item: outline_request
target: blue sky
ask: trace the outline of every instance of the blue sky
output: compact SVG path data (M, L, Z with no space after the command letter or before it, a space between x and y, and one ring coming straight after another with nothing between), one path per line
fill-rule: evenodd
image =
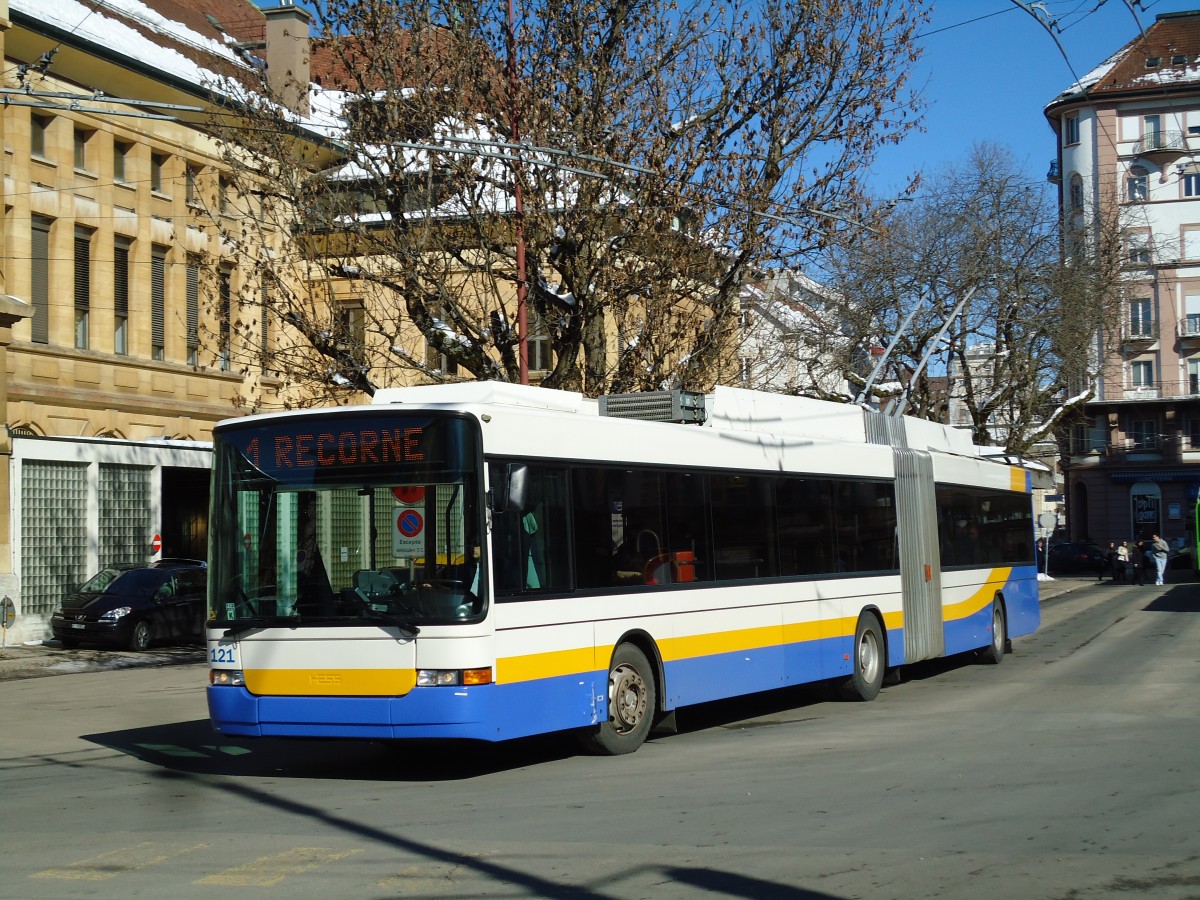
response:
M1058 20L1057 36L1067 54L1061 53L1051 34L1012 0L936 0L931 21L922 31L923 58L914 77L928 104L925 118L926 132L911 135L901 145L883 150L869 182L878 196L896 196L910 172L923 168L930 175L942 164L964 161L974 141L989 140L1010 147L1018 160L1036 180L1043 180L1056 151L1054 136L1041 111L1048 102L1138 34L1138 21L1148 27L1160 13L1200 9L1200 0L1131 0L1137 19L1125 0L1042 0L1049 18Z

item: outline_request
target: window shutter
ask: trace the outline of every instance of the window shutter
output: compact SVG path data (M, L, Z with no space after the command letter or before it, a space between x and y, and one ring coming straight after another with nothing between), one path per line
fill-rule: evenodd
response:
M164 326L165 310L165 248L154 247L151 256L151 339L154 357L160 360L163 356L165 341L165 330Z
M90 306L90 259L91 233L85 229L77 227L75 231L74 244L74 304L76 309L86 312Z
M187 330L187 345L190 355L198 346L199 269L195 262L189 262L187 269L186 302Z
M128 238L117 237L114 244L114 286L113 291L115 316L126 317L128 313L129 281L129 258L131 242Z
M48 344L49 328L49 245L50 220L34 217L32 221L31 242L32 283L31 288L31 299L34 311L32 319L32 342Z

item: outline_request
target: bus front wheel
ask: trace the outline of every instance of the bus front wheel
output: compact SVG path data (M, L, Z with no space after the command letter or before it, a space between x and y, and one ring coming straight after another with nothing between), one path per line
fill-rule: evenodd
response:
M853 647L852 674L839 687L839 694L844 700L867 701L875 699L883 683L886 665L883 631L878 617L869 612L862 615L857 624Z
M608 677L608 716L606 721L581 732L581 740L586 750L603 755L618 755L630 753L639 748L649 734L657 707L655 679L650 664L644 653L632 644L622 644L616 649L611 662Z

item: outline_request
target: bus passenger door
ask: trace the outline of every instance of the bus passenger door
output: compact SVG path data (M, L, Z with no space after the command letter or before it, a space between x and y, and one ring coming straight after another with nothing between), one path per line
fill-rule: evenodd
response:
M894 448L897 501L897 522L901 567L902 598L904 618L904 662L909 663L945 655L945 646L941 595L940 562L932 460L929 452L904 448Z

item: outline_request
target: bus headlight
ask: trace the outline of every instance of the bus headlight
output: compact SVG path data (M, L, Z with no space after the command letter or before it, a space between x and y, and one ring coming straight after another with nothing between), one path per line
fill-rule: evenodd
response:
M490 684L492 680L492 672L490 668L459 670L444 670L422 669L417 671L417 686L449 686Z
M210 670L210 684L216 686L244 686L245 682L243 671L223 669L224 670Z

